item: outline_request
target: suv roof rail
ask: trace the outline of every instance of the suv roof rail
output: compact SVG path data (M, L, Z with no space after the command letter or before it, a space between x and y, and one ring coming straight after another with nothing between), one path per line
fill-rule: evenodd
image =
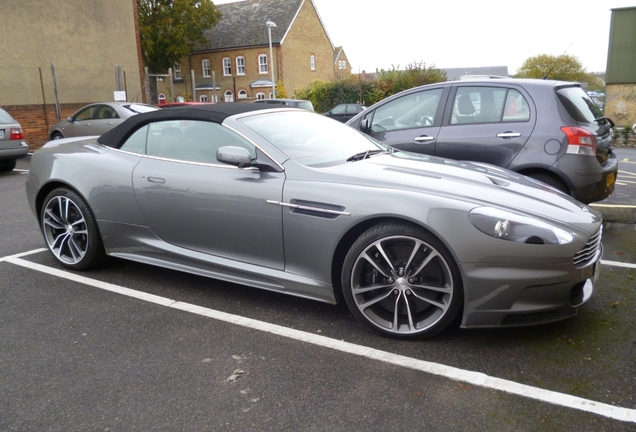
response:
M511 77L492 75L464 75L460 77L460 80L469 80L476 79L474 80L481 79L504 79L511 78Z

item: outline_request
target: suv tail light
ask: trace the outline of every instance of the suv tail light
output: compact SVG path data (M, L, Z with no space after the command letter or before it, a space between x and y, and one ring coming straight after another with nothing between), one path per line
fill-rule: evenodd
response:
M24 138L24 134L22 130L17 128L11 128L10 131L10 140L23 140Z
M581 154L593 156L596 156L596 138L593 134L586 130L578 127L567 127L565 126L560 129L566 134L568 143L567 154Z

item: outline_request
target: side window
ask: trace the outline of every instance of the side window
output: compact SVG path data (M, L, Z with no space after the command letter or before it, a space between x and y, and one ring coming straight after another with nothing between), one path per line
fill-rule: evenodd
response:
M74 120L78 121L81 120L86 120L95 118L95 114L96 114L99 108L99 106L98 105L94 105L86 108L80 111L74 116Z
M442 94L443 89L434 89L410 94L394 100L376 109L373 118L371 125L371 132L374 133L393 130L399 130L420 127L432 126L435 122L435 118Z
M450 123L455 124L478 123L496 123L501 122L503 105L506 98L507 89L499 87L459 87L455 96Z
M119 117L116 111L112 107L105 105L101 105L98 114L97 118L100 119L108 119L119 118Z
M508 92L505 105L503 119L504 122L511 122L528 121L530 118L530 113L527 101L517 90L511 89Z
M144 126L131 135L124 143L120 148L121 150L133 153L142 154L146 154L146 140L148 132L149 126Z
M236 146L248 149L253 158L257 157L255 147L247 140L229 129L216 123L201 121L165 121L151 124L148 129L148 155L173 160L209 164L218 164L216 157L217 150L224 146Z
M332 114L344 114L346 109L347 105L339 105L335 107L331 110Z

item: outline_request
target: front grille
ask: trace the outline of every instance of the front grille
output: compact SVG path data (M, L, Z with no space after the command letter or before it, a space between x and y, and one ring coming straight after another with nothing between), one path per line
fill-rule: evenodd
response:
M599 229L589 240L583 249L576 254L573 259L575 267L579 268L587 265L593 260L601 246L602 232L602 224Z

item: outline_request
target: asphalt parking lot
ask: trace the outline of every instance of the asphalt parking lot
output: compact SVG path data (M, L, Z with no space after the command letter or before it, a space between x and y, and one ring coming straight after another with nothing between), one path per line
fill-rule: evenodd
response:
M115 259L100 269L78 273L64 271L44 249L44 243L25 199L24 182L29 159L20 160L16 172L0 174L0 430L223 430L301 430L312 431L397 430L634 431L636 425L636 224L625 218L636 205L636 149L616 149L621 160L616 193L596 207L610 220L605 229L603 265L594 296L573 319L549 325L519 329L452 330L430 340L415 342L394 341L371 334L351 316L344 306L333 306Z

